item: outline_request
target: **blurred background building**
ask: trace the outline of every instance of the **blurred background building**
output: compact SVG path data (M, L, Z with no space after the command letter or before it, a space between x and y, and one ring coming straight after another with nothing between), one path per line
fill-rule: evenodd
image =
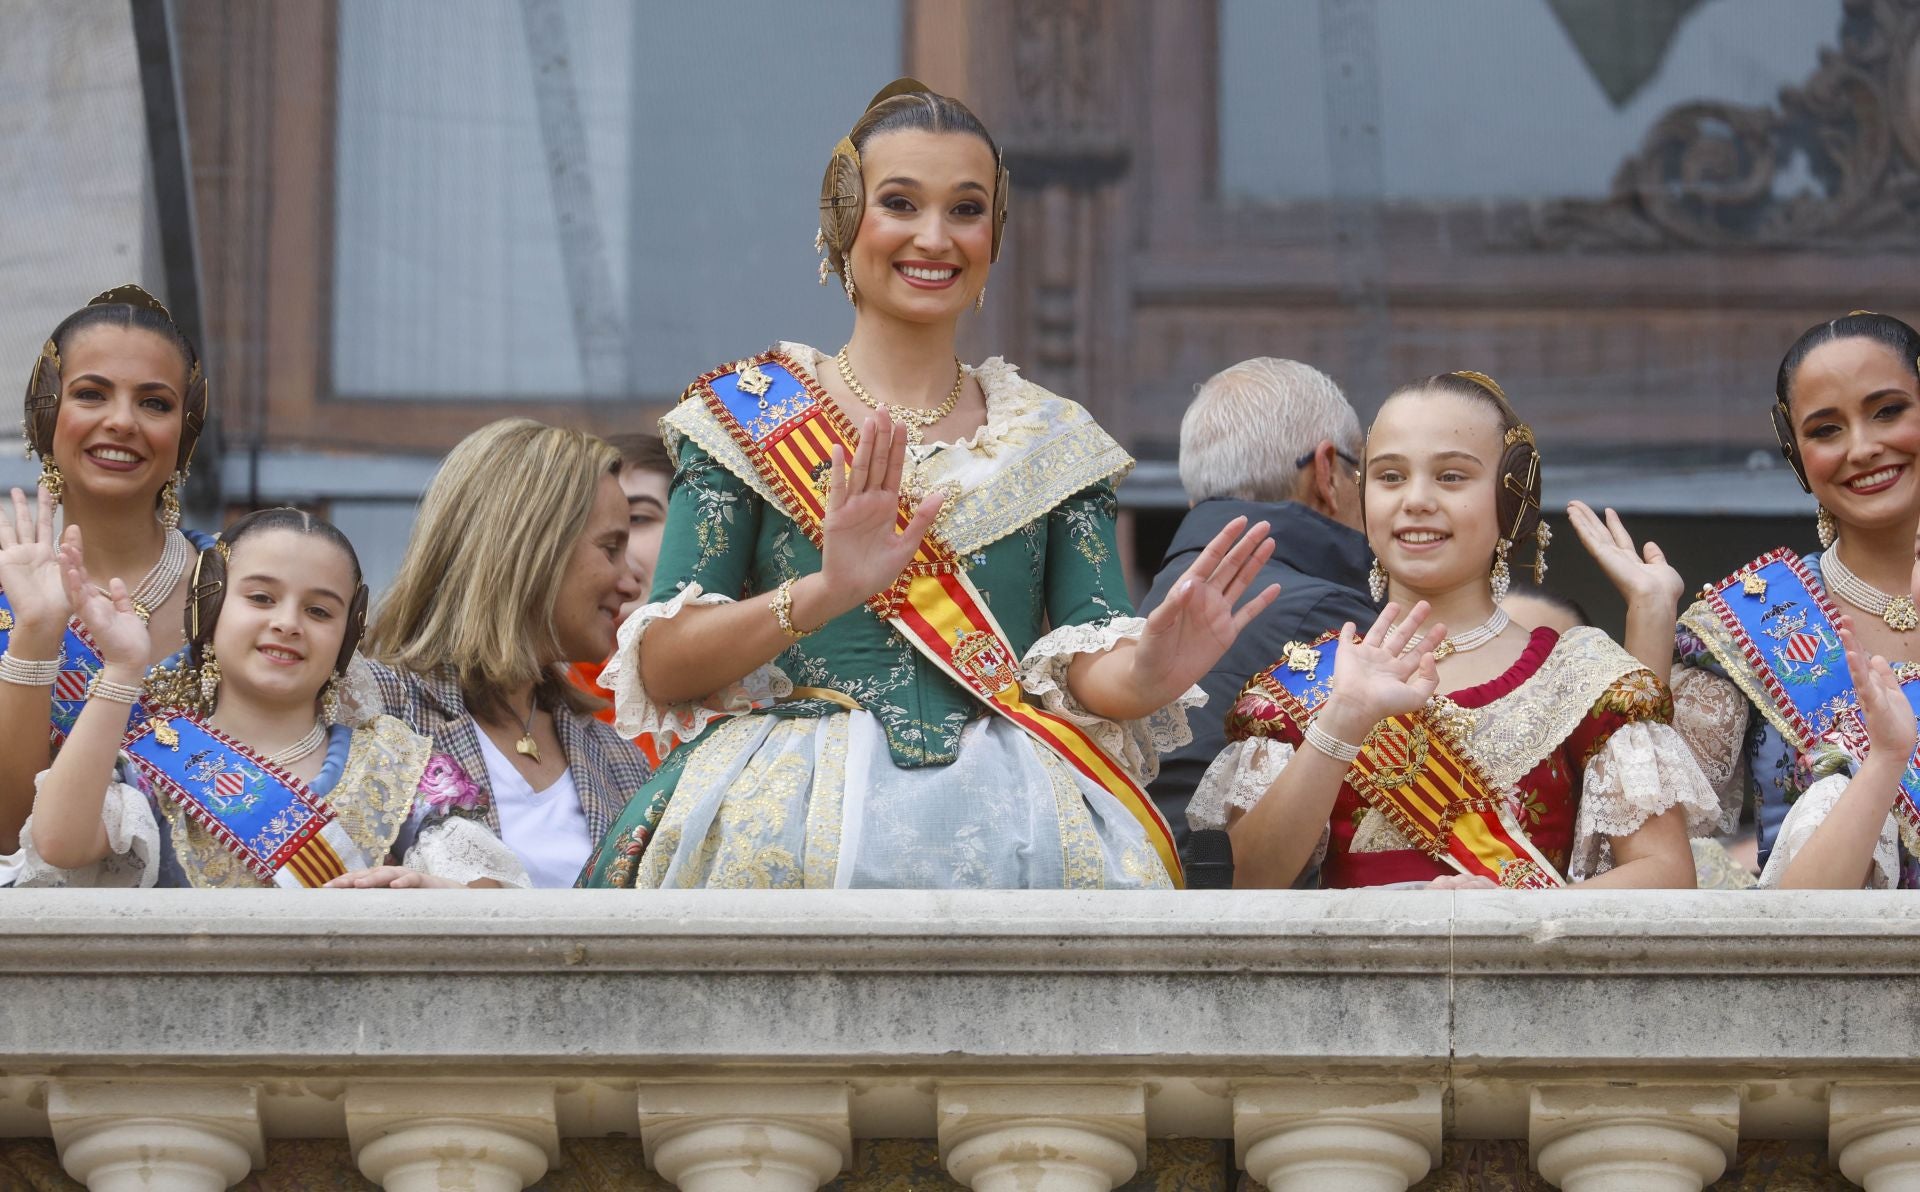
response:
M1184 503L1172 465L1179 417L1197 381L1248 355L1296 356L1333 374L1365 417L1396 382L1456 367L1500 377L1543 441L1550 507L1575 496L1620 508L1704 583L1770 544L1812 544L1812 508L1778 460L1765 414L1779 355L1803 326L1859 306L1920 317L1920 0L892 0L651 2L558 0L0 0L0 357L24 374L58 316L113 282L139 279L196 328L214 377L218 444L201 466L202 524L251 505L293 500L324 508L356 539L376 583L391 573L435 458L476 425L512 413L612 430L645 428L700 370L786 337L835 348L850 325L842 296L814 284L815 197L827 153L877 87L904 72L969 101L1005 144L1015 186L1007 249L966 338L969 355L1005 354L1037 381L1084 402L1143 462L1123 490L1137 575L1150 575ZM1554 579L1607 620L1611 599L1566 534ZM32 476L16 455L0 465L0 484Z

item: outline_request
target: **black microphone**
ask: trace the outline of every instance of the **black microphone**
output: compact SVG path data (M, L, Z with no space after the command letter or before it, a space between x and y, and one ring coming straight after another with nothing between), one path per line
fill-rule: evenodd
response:
M1233 887L1234 866L1231 838L1225 830L1191 831L1184 853L1183 859L1188 889L1229 889Z

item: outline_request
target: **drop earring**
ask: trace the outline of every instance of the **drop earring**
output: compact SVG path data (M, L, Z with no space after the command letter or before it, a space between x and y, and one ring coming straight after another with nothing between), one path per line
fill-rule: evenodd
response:
M157 518L163 528L170 533L178 529L183 514L178 491L186 477L186 473L183 469L172 476L162 490Z
M849 302L857 308L858 304L855 284L851 276L850 262L843 263L843 271L842 276L843 286Z
M320 694L320 713L322 721L328 725L339 724L340 704L338 689L340 677L337 673L328 679Z
M205 650L204 659L198 671L198 685L202 714L211 715L217 706L221 676L220 669L213 649L210 644Z
M1831 513L1824 505L1820 505L1817 512L1816 525L1818 540L1823 549L1831 547L1838 538L1837 525Z
M1386 595L1388 582L1388 576L1377 556L1373 561L1368 577L1368 586L1373 601L1377 604L1383 601Z
M984 309L986 286L983 284L973 304L974 310L978 313Z
M61 503L64 493L64 477L50 453L42 457L42 471L37 484L46 490L55 506Z
M1493 601L1497 605L1503 603L1510 591L1511 574L1508 562L1508 557L1512 543L1504 537L1497 541L1495 561L1490 574L1490 581Z

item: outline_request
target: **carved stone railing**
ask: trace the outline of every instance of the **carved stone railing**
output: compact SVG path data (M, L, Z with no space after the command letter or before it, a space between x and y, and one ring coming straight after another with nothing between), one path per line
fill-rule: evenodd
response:
M295 1138L344 1138L362 1174L389 1189L519 1189L561 1162L567 1140L635 1135L655 1176L693 1191L813 1192L877 1139L934 1139L947 1176L977 1190L1105 1192L1136 1174L1152 1138L1230 1139L1236 1162L1272 1189L1402 1189L1425 1174L1447 1139L1526 1139L1537 1174L1564 1189L1697 1189L1717 1178L1742 1138L1820 1140L1846 1176L1878 1190L1920 1187L1920 906L1904 894L1332 892L1125 894L410 892L340 894L4 892L0 902L0 1135L52 1139L67 1171L93 1188L225 1188Z

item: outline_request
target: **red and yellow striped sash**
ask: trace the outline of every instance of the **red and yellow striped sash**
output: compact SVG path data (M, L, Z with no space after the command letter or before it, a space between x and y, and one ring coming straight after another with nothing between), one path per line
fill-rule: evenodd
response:
M984 601L955 556L934 533L927 534L902 576L867 604L951 678L1119 800L1141 825L1176 887L1185 883L1170 829L1142 787L1080 727L1027 701L1018 681L1018 659ZM767 353L700 378L693 387L746 454L763 481L778 495L780 505L817 547L821 542L832 447L839 444L851 458L858 433L807 372L777 353ZM754 419L752 431L736 412L743 394L765 396L775 377L784 391L797 381L806 398L781 405L778 419ZM903 529L910 522L915 504L903 496L896 524Z

